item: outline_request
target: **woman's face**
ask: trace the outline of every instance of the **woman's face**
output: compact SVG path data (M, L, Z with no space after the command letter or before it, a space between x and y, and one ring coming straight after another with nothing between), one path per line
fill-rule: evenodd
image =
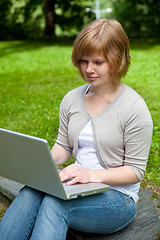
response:
M87 55L82 57L80 61L80 69L84 76L86 80L90 85L94 86L107 85L111 83L111 78L109 69L109 65L106 60L105 58L100 55L94 54L90 54L92 55Z

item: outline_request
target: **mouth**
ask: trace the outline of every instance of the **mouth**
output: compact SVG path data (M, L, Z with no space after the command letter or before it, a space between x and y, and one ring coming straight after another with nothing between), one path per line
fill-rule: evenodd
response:
M87 76L87 79L91 81L93 81L99 77L95 76Z

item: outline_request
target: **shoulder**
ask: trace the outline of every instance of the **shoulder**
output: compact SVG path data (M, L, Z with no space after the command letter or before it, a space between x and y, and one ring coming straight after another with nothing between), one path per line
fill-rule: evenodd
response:
M151 115L147 106L144 100L135 90L128 86L124 84L124 88L123 92L121 96L121 102L120 100L121 108L121 112L124 120L125 118L126 122L128 120L136 120L139 122L148 122L152 123Z
M131 112L133 107L134 109L134 106L139 109L140 108L148 109L146 104L143 98L133 89L125 84L124 83L124 87L123 92L121 96L121 103L125 110L125 108L126 108L130 110Z
M77 108L79 106L76 104L80 104L81 100L81 98L85 93L86 90L88 86L88 84L84 84L86 85L83 85L79 87L68 92L63 98L61 104L61 108L63 105L63 108L69 109L71 106L76 105Z
M134 104L139 101L144 102L143 98L132 88L130 87L125 84L124 85L123 95L122 93L123 97L123 99L128 100L127 103L130 104Z
M64 97L64 98L68 98L72 99L73 97L73 99L77 97L77 96L81 96L81 95L85 94L85 92L88 86L88 84L84 84L86 85L83 85L79 87L68 92Z

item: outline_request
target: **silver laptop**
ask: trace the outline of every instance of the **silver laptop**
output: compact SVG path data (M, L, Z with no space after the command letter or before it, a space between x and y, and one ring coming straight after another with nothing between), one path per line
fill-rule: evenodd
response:
M65 199L72 199L81 197L102 192L109 190L109 186L105 184L101 183L97 183L77 184L70 186L67 185L66 182L62 183L59 176L59 172L56 166L50 151L49 145L47 140L11 131L0 128L0 176L4 177L23 184L60 198Z

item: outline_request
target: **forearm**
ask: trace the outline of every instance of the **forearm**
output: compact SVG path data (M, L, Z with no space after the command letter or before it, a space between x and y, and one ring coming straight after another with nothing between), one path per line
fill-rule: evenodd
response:
M131 167L127 166L124 166L115 168L107 169L89 169L89 174L90 182L98 182L105 183L111 185L117 185L115 186L121 185L138 183L139 181L139 180L134 172Z
M60 172L60 176L62 181L64 181L70 178L72 178L72 180L67 182L68 186L79 182L80 183L96 182L105 183L109 185L116 185L114 186L122 185L138 183L140 181L139 180L133 170L129 166L125 166L109 169L87 169L79 166L75 164L71 164Z
M62 146L58 145L54 145L51 150L51 153L56 164L57 165L59 165L63 163L69 159L69 155L68 153Z

